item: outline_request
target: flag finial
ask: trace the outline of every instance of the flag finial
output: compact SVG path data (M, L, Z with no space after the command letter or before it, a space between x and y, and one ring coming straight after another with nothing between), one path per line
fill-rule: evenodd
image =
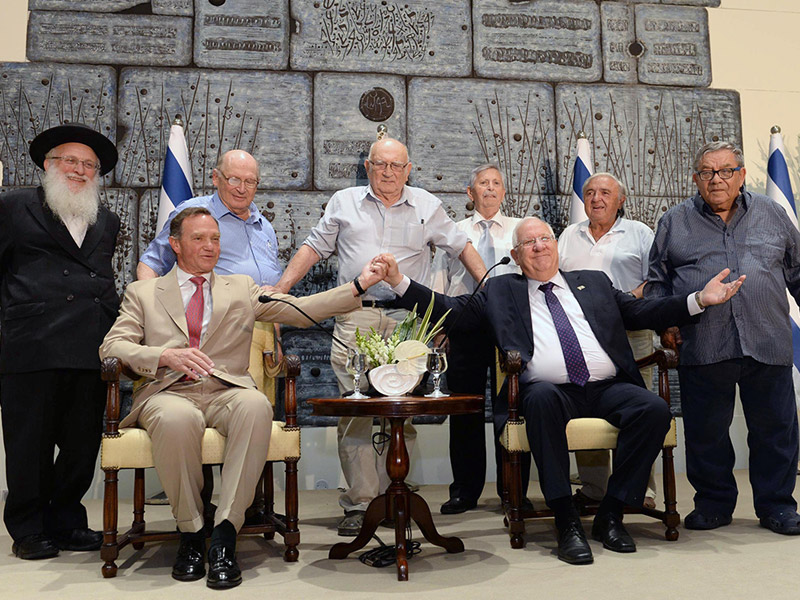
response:
M176 114L172 124L173 125L177 126L184 127L184 125L183 118L181 114Z
M781 129L780 126L776 125L774 125L771 129L771 134L776 134L781 133Z
M381 124L377 126L377 136L376 136L378 141L382 140L386 135L388 130L387 126L385 124Z
M586 139L586 135L584 131L578 131L577 134L577 139Z

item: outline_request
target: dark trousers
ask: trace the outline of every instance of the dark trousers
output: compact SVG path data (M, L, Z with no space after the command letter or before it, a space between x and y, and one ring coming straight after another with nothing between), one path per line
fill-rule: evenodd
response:
M782 510L796 510L797 505L792 495L796 481L798 454L798 429L791 367L767 365L747 357L701 366L680 366L679 372L686 447L687 477L696 491L694 498L696 508L706 513L729 515L733 512L738 494L733 472L735 456L729 433L734 411L735 388L737 384L748 430L749 464L750 481L753 491L755 511L758 517L765 517Z
M521 413L525 418L527 433L532 454L538 469L540 484L547 502L571 496L568 447L565 427L570 419L580 417L603 418L620 430L613 462L613 471L608 483L607 495L634 507L642 505L651 467L661 449L670 424L671 414L663 399L641 387L615 378L597 382L592 382L583 387L571 384L555 385L544 381L520 385Z
M102 430L105 389L98 370L61 369L15 374L5 374L0 377L0 401L9 493L4 511L4 521L10 535L16 540L32 534L87 527L86 511L81 502L93 479ZM56 447L59 454L54 458Z

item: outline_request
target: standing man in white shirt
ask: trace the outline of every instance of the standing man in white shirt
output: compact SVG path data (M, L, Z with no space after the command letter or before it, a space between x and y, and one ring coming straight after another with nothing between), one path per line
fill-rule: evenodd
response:
M561 268L566 271L590 269L604 272L611 280L614 287L641 299L649 263L649 254L654 236L653 231L644 223L624 218L624 204L627 193L621 181L611 173L601 172L593 175L585 181L583 188L584 207L588 220L568 226L559 237L559 256ZM604 497L610 470L609 451L583 451L576 453L576 460L583 487L575 493L575 502L580 507L600 501ZM650 329L626 332L635 360L653 353L653 333ZM644 504L648 508L655 508L656 485L652 470ZM654 392L652 384L652 366L641 371L647 388Z
M365 162L369 185L348 188L335 193L328 203L323 216L291 260L276 287L279 292L286 292L305 275L316 262L337 253L339 263L338 282L350 282L358 275L365 260L380 253L393 253L403 270L422 281L428 281L430 274L430 247L436 247L461 260L474 279L479 280L486 271L482 260L465 235L446 214L439 199L424 190L406 185L412 167L406 146L393 138L385 138L374 143ZM383 491L389 483L385 470L385 457L379 456L372 448L372 418L342 417L339 422L338 436L339 455L343 472L349 489L339 499L345 514L338 527L338 533L343 536L358 535L368 503ZM372 328L387 336L408 312L391 308L396 295L387 284L381 282L365 293L361 310L337 317L334 335L349 345L355 345L355 329L365 332ZM346 350L335 343L331 349L331 364L342 394L352 389L352 376L345 371ZM407 424L406 443L415 436L413 428Z
M485 163L472 170L469 186L466 191L475 208L475 214L456 223L458 229L465 232L488 268L511 253L513 229L520 219L504 215L501 210L506 191L502 173L495 164ZM453 481L449 489L449 500L440 507L443 514L459 514L476 507L486 479L486 450L484 413L468 415L452 415L449 419L449 447ZM467 337L454 332L449 339L449 357L448 388L454 392L484 395L486 389L487 373L491 373L492 407L496 396L495 359L494 346L487 332L471 332ZM460 261L450 258L443 252L438 250L434 258L430 289L451 296L473 293L477 284ZM499 266L492 271L491 276L509 273L520 273L519 267L513 263ZM500 457L495 443L495 457ZM498 468L498 480L502 471Z

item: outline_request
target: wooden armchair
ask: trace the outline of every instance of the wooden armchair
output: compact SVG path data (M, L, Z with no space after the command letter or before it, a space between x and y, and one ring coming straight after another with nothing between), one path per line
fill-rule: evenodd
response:
M503 491L504 523L509 528L511 548L523 548L524 518L552 517L552 511L546 508L542 509L526 510L521 507L522 500L521 455L530 451L524 421L519 412L519 379L522 363L519 352L512 351L507 354L503 369L508 378L508 401L509 417L500 440L503 448L503 481L507 482ZM677 527L680 523L680 516L676 509L676 487L674 471L673 450L677 445L676 424L673 418L662 449L664 510L650 509L642 507L626 507L625 512L644 514L662 521L666 527L665 538L670 541L676 541L679 535ZM616 449L618 429L603 419L589 418L577 418L569 421L566 428L569 451L588 450ZM678 358L676 353L670 350L658 350L652 354L637 361L638 368L658 365L659 395L670 405L668 369L677 367ZM590 515L597 511L589 510Z
M101 446L101 468L105 474L103 525L104 542L101 551L103 577L116 577L117 569L115 562L121 548L129 544L140 550L146 542L179 539L178 531L148 531L144 519L145 469L154 467L150 439L145 430L136 427L120 428L120 402L119 379L124 367L117 358L109 357L102 362L102 377L107 383L106 423ZM288 355L284 357L285 371L285 422L274 421L264 471L257 487L255 504L259 505L258 524L244 524L239 534L263 534L266 539L273 539L276 532L283 536L285 546L284 561L291 562L298 561L299 551L297 463L300 457L300 429L297 424L296 379L300 372L300 359L294 355ZM118 473L120 469L134 469L134 494L133 521L129 530L118 535ZM223 462L226 438L215 429L207 427L203 439L202 454L204 467ZM272 463L278 461L285 462L285 516L275 514ZM203 495L206 507L210 506L211 486L205 485ZM263 360L271 362L272 358L268 353Z

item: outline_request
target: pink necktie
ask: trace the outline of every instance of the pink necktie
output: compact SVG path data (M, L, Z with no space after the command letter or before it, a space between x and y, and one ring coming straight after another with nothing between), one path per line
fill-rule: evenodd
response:
M204 312L204 300L203 285L206 279L201 276L190 277L190 281L196 285L196 289L189 301L186 310L186 317L190 347L199 348Z

